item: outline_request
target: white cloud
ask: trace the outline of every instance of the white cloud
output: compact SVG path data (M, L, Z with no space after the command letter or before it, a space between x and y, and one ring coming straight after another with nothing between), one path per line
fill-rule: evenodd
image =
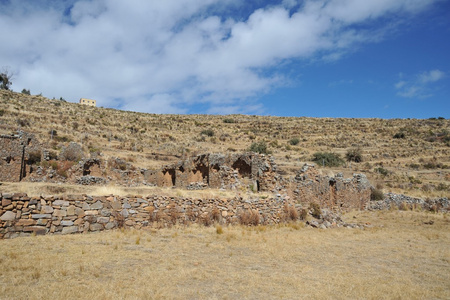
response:
M445 73L439 70L432 70L428 72L425 72L419 75L419 81L422 83L435 82L441 79L445 76Z
M427 71L422 73L415 76L410 80L403 80L406 74L400 73L399 76L401 80L394 85L397 90L398 90L397 95L402 97L409 98L418 98L422 99L431 97L433 96L432 91L430 84L439 81L445 77L445 73L442 71L436 69L436 70Z
M131 1L109 0L34 1L26 0L0 3L0 27L2 31L2 46L0 50L0 65L10 65L17 73L13 89L29 88L34 93L40 92L49 97L62 97L74 101L81 97L96 98L100 105L149 112L190 112L190 108L198 104L207 105L209 112L262 112L260 103L245 104L250 100L288 83L289 79L277 72L276 65L292 59L325 60L338 60L357 44L381 40L386 32L382 28L358 29L353 26L393 14L397 17L405 13L412 13L422 10L434 2L426 0L350 0L306 1L284 0L275 5L258 6L243 19L229 13L229 8L236 9L247 4L234 0L199 0ZM423 82L437 81L444 75L435 70L421 75Z

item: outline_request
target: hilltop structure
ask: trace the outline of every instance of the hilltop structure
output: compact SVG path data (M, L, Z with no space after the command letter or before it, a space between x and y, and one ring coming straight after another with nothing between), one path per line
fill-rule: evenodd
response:
M83 98L82 97L79 101L80 104L96 107L96 100L89 99Z

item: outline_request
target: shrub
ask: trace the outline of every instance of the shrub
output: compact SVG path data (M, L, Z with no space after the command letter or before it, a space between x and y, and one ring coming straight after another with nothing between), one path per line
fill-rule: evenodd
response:
M294 206L290 206L286 203L284 206L284 212L287 220L291 220L294 221L298 219L299 217L298 211L296 210Z
M74 142L71 142L68 146L63 148L60 154L60 160L77 161L81 160L83 157L83 152L82 147L78 144Z
M31 94L29 88L28 90L24 88L21 93L23 94L30 95Z
M370 200L375 201L379 200L383 200L384 199L384 195L382 191L382 190L376 188L372 188L371 191Z
M267 146L265 142L255 142L253 143L252 143L248 150L252 152L254 152L262 154L268 154Z
M227 118L222 121L225 123L236 123L234 119L228 118Z
M291 138L293 139L289 140L289 144L292 145L298 145L300 141L299 138L295 137L297 138Z
M255 210L250 210L250 209L245 211L239 215L239 221L241 225L251 225L256 226L259 224L260 218L259 213Z
M5 110L4 109L0 109L0 116L3 116L5 114Z
M33 164L39 163L41 160L41 151L37 150L33 151L32 151L29 153L28 164L32 165Z
M399 132L397 133L392 137L398 139L403 139L405 138L405 134L403 132Z
M311 211L311 215L315 218L319 219L322 213L320 207L318 203L312 202L311 201L309 208Z
M389 172L388 170L383 168L384 167L377 167L379 168L375 168L375 172L379 173L384 176L386 176L390 173Z
M28 120L24 119L17 119L17 124L22 127L25 127L30 126L30 122Z
M362 150L359 148L352 148L354 149L349 149L346 154L346 160L350 162L358 162L356 163L362 162Z
M339 155L335 153L323 152L317 152L313 154L313 161L324 166L331 167L336 167L340 166L344 163L343 159Z
M206 135L206 136L210 137L214 136L214 131L211 129L207 129L202 131L201 130L201 135Z

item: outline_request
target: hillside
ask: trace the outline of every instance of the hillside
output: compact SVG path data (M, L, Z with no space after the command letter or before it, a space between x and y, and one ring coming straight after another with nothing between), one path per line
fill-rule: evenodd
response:
M346 177L356 172L365 173L371 182L386 192L391 191L422 197L450 196L450 121L441 118L424 120L410 119L343 119L233 115L222 116L214 115L158 115L84 106L60 100L51 100L41 96L28 95L0 90L0 134L10 134L20 130L33 133L41 143L56 153L71 141L81 144L86 156L98 152L103 158L118 157L140 168L156 168L184 157L203 153L228 152L245 152L255 142L264 142L276 161L280 172L287 176L293 175L306 162L311 162L315 152L335 152L344 159L349 151L359 148L362 155L362 162L348 162L338 167L321 167L323 174L343 172Z

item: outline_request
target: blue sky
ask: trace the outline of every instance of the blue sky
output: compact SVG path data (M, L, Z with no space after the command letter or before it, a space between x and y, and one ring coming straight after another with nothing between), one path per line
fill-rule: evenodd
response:
M10 1L0 0L0 27L3 31L0 49L0 67L6 67L14 73L12 90L30 89L32 93L77 102L80 97L96 99L100 106L151 113L226 114L236 113L281 116L409 118L450 117L450 0L286 0L274 1L202 0L130 1L108 0L74 1L38 0Z

